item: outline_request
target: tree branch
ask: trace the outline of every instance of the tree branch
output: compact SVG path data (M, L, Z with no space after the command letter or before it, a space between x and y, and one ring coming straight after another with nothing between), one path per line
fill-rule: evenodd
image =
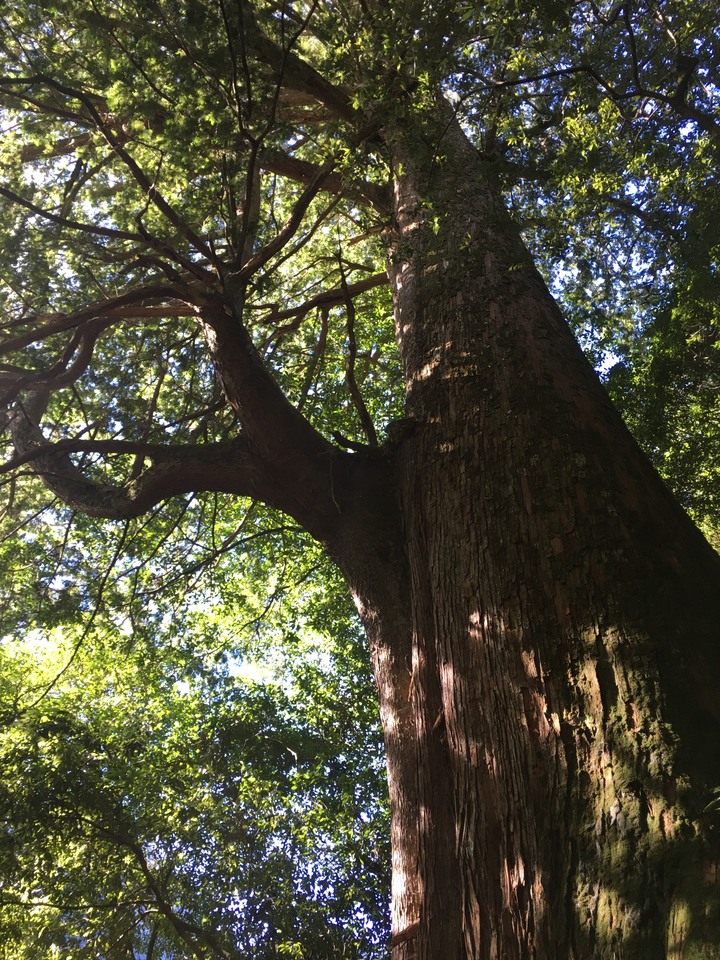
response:
M189 294L183 292L190 286L185 287L157 284L138 287L118 296L83 307L70 314L53 314L24 318L23 323L37 323L37 326L23 334L0 341L0 356L6 356L31 344L41 342L56 334L76 328L89 321L102 317L113 320L146 315L166 316L171 315L187 315L196 311L188 304ZM149 314L147 304L164 300L169 302L168 307L157 307ZM185 305L178 308L178 302ZM183 301L183 293L188 299Z
M357 351L357 346L355 334L355 308L343 267L341 257L338 257L342 290L346 308L348 347L345 366L346 384L359 416L363 432L369 445L375 447L379 444L376 430L358 386L355 374L355 362Z
M289 50L285 50L264 34L260 28L252 10L252 6L244 0L240 0L245 28L245 36L247 47L272 68L283 86L309 94L329 109L335 116L354 124L359 120L346 93L330 83L308 63Z
M335 160L330 160L318 168L313 178L296 202L288 219L276 236L263 247L234 274L235 282L242 282L248 279L289 242L297 231L310 204L323 187L324 182L335 166Z
M131 850L136 859L150 891L154 898L159 912L164 915L187 945L202 959L207 948L224 960L242 960L241 956L236 950L223 947L216 935L212 932L186 920L178 915L163 892L148 863L140 843L129 837L115 835L113 839L118 840ZM113 836L113 831L104 829L108 835Z
M384 214L390 210L391 200L389 188L385 185L368 182L345 182L339 174L328 173L322 184L321 190L337 194L344 193L371 205ZM304 183L309 184L321 169L315 164L293 157L278 150L263 152L260 158L260 165L265 170Z
M242 437L228 443L177 446L109 440L63 440L53 443L47 441L27 409L17 406L10 425L17 456L0 469L0 473L9 473L24 464L30 465L49 489L68 505L87 515L117 520L139 516L161 501L178 495L208 491L224 492L260 499L282 509L286 504L277 478L258 455L249 441ZM152 464L135 479L119 486L89 480L70 458L70 452L91 452L146 456Z
M212 360L228 401L235 410L244 430L264 460L288 480L301 474L311 475L319 458L327 455L332 447L290 402L271 375L238 315L229 309L223 299L207 304L199 310Z
M346 296L354 297L362 293L380 286L385 286L389 282L387 273L383 271L362 280L346 285L346 290L342 287L324 291L315 295L299 306L279 310L275 304L270 313L262 318L263 324L291 318L297 318L296 322L277 329L265 342L264 347L268 346L270 341L296 330L304 317L312 310L319 307L328 308L346 303Z
M84 330L76 330L61 357L48 371L37 371L18 369L5 370L0 365L0 387L4 381L11 383L10 390L0 397L0 407L7 405L15 399L21 391L33 386L42 386L51 390L55 390L74 382L83 374L88 367L93 355L96 342L100 334L111 324L111 320L106 319L99 321L90 321Z
M101 115L91 97L83 91L72 88L45 74L40 73L30 77L18 78L14 79L15 85L31 86L35 84L41 84L69 98L79 100L87 110L92 124L102 135L116 154L123 162L132 176L153 204L175 228L179 230L196 250L212 263L215 259L213 251L205 242L175 210L162 195L132 156L123 146L123 138L118 136Z
M20 195L0 185L0 195L40 217L58 225L80 232L113 239L128 240L143 244L147 241L141 234L79 222L43 209Z
M115 828L84 815L77 818L114 843L130 851L134 857L159 913L166 918L186 945L199 960L204 960L208 949L224 960L243 960L235 950L224 948L214 933L181 917L172 906L155 875L151 869L140 842L123 823Z

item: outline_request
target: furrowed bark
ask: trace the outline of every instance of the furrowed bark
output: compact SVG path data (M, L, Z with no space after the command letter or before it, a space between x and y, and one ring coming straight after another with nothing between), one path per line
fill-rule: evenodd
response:
M713 949L720 940L716 882L719 860L702 814L711 787L720 782L717 625L720 612L720 562L670 496L624 427L542 283L473 149L452 121L442 130L387 132L396 170L396 222L389 257L399 343L408 387L408 411L415 425L399 456L399 492L410 574L420 822L418 878L420 922L415 948L419 958L678 958ZM703 729L711 740L700 750L696 744Z

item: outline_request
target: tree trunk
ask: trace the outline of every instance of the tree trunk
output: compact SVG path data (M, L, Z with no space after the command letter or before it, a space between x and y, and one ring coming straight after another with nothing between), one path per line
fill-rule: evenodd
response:
M393 817L394 870L393 960L652 958L720 957L717 835L703 810L720 780L720 710L719 683L720 561L673 500L625 428L554 304L477 156L456 124L444 119L412 134L387 131L396 170L396 219L388 246L398 339L406 377L409 425L402 443L387 450L405 547L385 569L359 559L367 550L337 550L371 635L389 755Z

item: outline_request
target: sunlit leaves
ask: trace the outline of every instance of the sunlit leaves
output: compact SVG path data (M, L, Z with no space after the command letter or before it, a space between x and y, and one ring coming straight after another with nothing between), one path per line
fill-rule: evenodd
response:
M254 28L250 9L239 6L161 3L152 10L129 1L122 4L95 4L67 23L62 18L70 7L4 11L5 23L19 42L8 45L2 91L6 104L4 228L4 298L10 314L27 313L29 329L39 314L66 312L137 289L140 306L103 325L85 376L51 398L45 431L49 439L72 436L143 441L218 440L235 427L233 414L224 405L195 327L179 319L176 305L163 309L162 285L197 274L201 284L216 277L206 267L215 256L226 264L273 239L290 215L304 186L283 178L259 175L262 150L279 146L301 160L319 164L335 155L340 178L382 179L385 172L373 151L353 151L326 121L319 139L311 99L292 100L247 48ZM302 406L308 395L324 396L316 422L353 434L353 412L343 380L343 319L336 308L330 347L316 322L303 324L304 337L287 336L271 322L278 303L282 312L339 283L339 254L351 283L377 271L382 254L378 239L381 219L326 195L315 200L293 244L256 276L244 296L247 322L290 395ZM402 391L380 374L397 368L388 303L375 295L359 305L364 371L372 413L381 424L397 413ZM9 359L29 370L43 371L72 346L71 334L43 338L39 346ZM278 22L268 6L265 28L288 48L312 46L321 61L324 44L305 35L294 12ZM133 474L129 465L116 459L118 479ZM256 208L257 226L249 224L248 196ZM110 463L92 475L113 479ZM51 55L58 59L52 73L41 67ZM33 37L31 53L21 41L25 34Z
M36 625L23 646L2 644L4 733L0 745L7 777L0 799L4 836L2 875L13 896L2 901L4 929L14 930L14 957L30 946L23 916L45 946L82 952L88 940L96 951L112 950L112 936L141 949L153 931L165 948L185 957L182 921L196 928L194 936L257 957L290 942L318 956L368 956L384 935L387 850L382 825L382 763L368 667L358 631L316 551L306 551L303 563L288 558L278 568L278 549L267 545L238 566L228 553L191 604L149 591L143 604L149 615L145 621L131 595L122 620L117 596L132 584L139 600L145 580L136 581L128 557L112 572L104 605L78 652L72 647L82 627L62 618L49 630Z

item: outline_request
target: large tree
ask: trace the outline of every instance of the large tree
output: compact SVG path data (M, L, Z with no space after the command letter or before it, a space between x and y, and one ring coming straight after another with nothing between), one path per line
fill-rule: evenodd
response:
M637 342L651 316L701 316L703 297L688 300L683 278L701 275L710 290L717 277L717 246L707 213L719 204L712 177L720 136L713 74L720 56L711 4L430 3L198 1L68 3L3 7L3 353L4 422L14 447L5 474L32 473L76 514L124 521L203 493L252 498L286 514L321 544L347 580L368 637L383 726L391 808L393 960L462 958L713 957L719 954L718 843L709 800L720 779L720 561L666 489L613 407L536 267L560 263L554 280L582 325L595 301L621 301ZM188 950L233 956L233 946L189 932Z

